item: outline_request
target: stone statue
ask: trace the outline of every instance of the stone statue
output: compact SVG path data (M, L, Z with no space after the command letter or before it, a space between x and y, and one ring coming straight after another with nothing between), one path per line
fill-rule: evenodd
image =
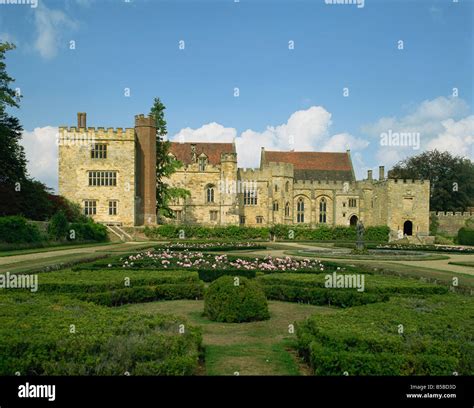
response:
M357 223L356 229L357 239L357 250L363 250L364 248L364 235L365 229L363 224L362 221L359 220Z

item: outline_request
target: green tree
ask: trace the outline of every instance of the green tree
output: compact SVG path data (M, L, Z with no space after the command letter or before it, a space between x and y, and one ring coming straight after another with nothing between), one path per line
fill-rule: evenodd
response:
M58 211L51 219L48 226L48 234L52 239L59 240L65 240L67 237L69 225L66 215L63 211Z
M15 81L6 73L5 53L16 48L13 44L0 42L0 183L9 189L18 185L16 183L21 183L25 181L27 173L26 168L26 159L23 147L20 144L23 130L18 119L9 115L5 110L9 107L18 107L18 99L15 90L11 88L11 82Z
M388 174L389 178L410 179L422 179L430 181L430 211L464 211L474 203L474 165L471 160L459 156L455 156L448 152L441 152L437 150L432 150L406 159L400 162L391 169Z
M166 108L159 98L155 98L150 114L154 116L156 123L156 158L157 156L156 171L157 187L156 191L157 211L158 218L162 217L173 218L173 213L169 206L172 201L180 198L184 199L190 195L189 191L182 188L172 187L163 180L168 178L178 169L182 166L182 163L169 155L169 150L171 145L169 141L165 140L167 133L167 125L164 114Z
M10 85L15 80L6 72L5 56L7 52L16 48L13 44L0 42L0 216L20 215L35 220L46 220L55 212L53 201L54 196L51 194L51 190L42 183L29 177L27 171L27 162L23 146L20 144L22 137L23 129L18 119L7 112L7 108L19 108L20 97Z

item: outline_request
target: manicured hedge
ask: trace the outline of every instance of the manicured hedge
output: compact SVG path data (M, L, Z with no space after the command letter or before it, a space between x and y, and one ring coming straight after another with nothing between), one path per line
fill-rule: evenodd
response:
M463 227L458 231L458 235L457 240L459 244L464 245L473 245L474 247L474 230Z
M14 375L17 371L22 375L123 375L127 372L131 375L192 375L197 373L201 352L201 331L182 319L172 316L141 314L128 310L106 308L63 296L53 295L44 296L40 294L31 295L16 293L7 295L0 294L0 339L0 375Z
M219 270L199 269L198 271L199 277L202 281L207 282L211 282L217 279L222 276L238 276L250 278L254 278L257 272L249 270Z
M219 322L236 323L263 320L270 318L266 297L260 286L256 281L240 277L223 276L212 283L207 290L205 296L204 314L210 319Z
M212 252L216 251L225 252L233 251L252 250L265 250L267 246L259 244L255 242L208 242L210 241L202 242L182 242L178 241L176 242L172 242L168 244L155 247L155 250L161 250L168 249L174 251L181 251L188 250L199 251Z
M374 275L364 274L364 292L369 293L392 294L441 294L449 292L446 287L429 283L425 283L414 279L397 277L398 276ZM261 276L257 279L265 286L282 285L302 288L307 289L316 288L320 288L327 290L345 291L347 289L339 288L325 288L326 275L320 274L311 274L278 273ZM353 274L345 272L345 276ZM351 288L350 291L357 291ZM340 273L337 275L344 275Z
M277 225L272 227L272 231L278 239L285 240L297 240L320 241L355 241L357 237L356 230L354 227L350 227L338 226L334 227L324 226L319 226L316 228L302 227L291 225ZM371 226L365 228L364 240L368 241L387 242L390 230L388 226Z
M260 239L266 240L269 238L270 234L269 228L258 228L234 226L218 227L208 227L184 225L162 225L154 228L147 227L144 231L146 236L153 239L162 238L175 239L180 238L191 239L189 238L206 239L226 238L235 240Z
M24 217L18 216L7 216L5 217L0 217L0 242L11 243L26 243L39 242L46 239L41 234L37 226L29 223L27 221Z
M167 271L155 270L151 271L131 270L123 270L123 268L118 270L87 270L55 272L39 275L39 289L41 292L56 293L86 293L103 292L113 290L132 288L143 286L153 286L167 284L200 284L197 272L187 271Z
M264 292L268 299L275 300L293 302L299 302L322 306L329 305L340 307L349 307L379 302L387 301L390 297L386 294L359 292L353 289L339 289L313 288L308 288L300 286L286 285L276 285L263 285Z
M204 291L204 287L202 283L180 283L176 284L164 284L153 286L141 286L129 288L119 289L104 292L79 294L77 295L79 299L93 302L100 305L107 306L119 306L123 304L149 302L162 300L195 299L202 299Z
M313 241L338 240L356 240L356 231L354 227L347 227L339 226L335 227L321 226L314 228L290 225L278 225L270 227L247 227L237 226L215 227L209 227L182 225L162 225L157 227L152 228L146 227L145 232L148 238L156 239L160 238L175 239L180 238L215 239L254 240L258 239L268 240L271 236L275 236L278 240L309 240ZM365 240L369 241L388 242L389 228L386 226L366 227L364 236Z
M455 372L461 375L474 375L474 321L467 316L474 316L474 305L469 297L452 294L424 297L394 297L388 302L345 309L329 314L317 314L296 325L299 352L311 365L316 375L342 375L345 371L350 375L451 375Z

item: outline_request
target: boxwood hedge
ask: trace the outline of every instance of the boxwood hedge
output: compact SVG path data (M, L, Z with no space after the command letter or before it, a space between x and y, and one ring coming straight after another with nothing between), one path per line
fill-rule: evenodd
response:
M0 375L13 375L18 372L22 375L123 375L127 372L131 375L192 375L197 373L202 352L201 345L202 340L200 330L180 318L155 314L151 315L138 314L130 310L112 309L106 308L60 295L31 295L16 292L7 294L0 294L0 319L2 323L0 327ZM185 325L184 333L179 331L180 325Z
M444 295L401 297L394 297L387 302L343 309L331 314L317 314L296 325L299 353L312 365L315 375L342 375L346 370L349 375L452 375L456 372L460 375L472 375L474 371L474 319L467 316L474 316L474 306L468 297L449 293Z

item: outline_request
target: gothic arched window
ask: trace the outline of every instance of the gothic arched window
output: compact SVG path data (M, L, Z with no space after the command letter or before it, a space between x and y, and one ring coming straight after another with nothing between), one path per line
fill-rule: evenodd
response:
M304 199L301 197L300 197L297 202L297 222L300 223L304 223L304 214L305 208Z
M206 202L209 203L214 203L214 186L208 186L206 190Z
M327 203L325 198L323 198L320 200L319 209L319 223L326 223L327 217Z

